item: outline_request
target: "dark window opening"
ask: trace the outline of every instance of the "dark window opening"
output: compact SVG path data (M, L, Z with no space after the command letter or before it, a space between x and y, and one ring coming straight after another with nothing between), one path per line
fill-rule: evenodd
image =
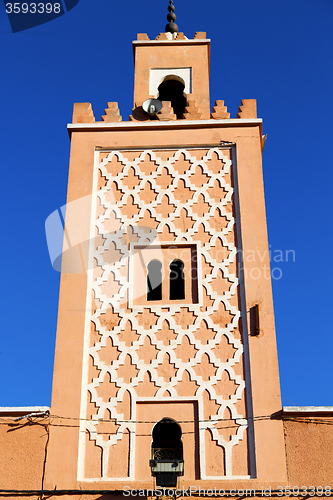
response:
M182 119L184 114L187 103L186 98L184 94L184 84L178 80L172 79L168 79L161 83L158 88L159 94L158 100L163 101L171 101L171 105L173 109L175 114L177 115L177 119Z
M185 299L185 282L183 269L185 264L180 260L176 259L170 263L169 288L169 300L180 300Z
M148 266L147 283L147 301L154 301L162 299L162 272L161 274L162 263L156 259L149 262Z
M152 447L152 459L156 460L179 459L183 459L183 445L181 439L182 433L180 425L175 420L165 417L154 426L152 434L153 438Z

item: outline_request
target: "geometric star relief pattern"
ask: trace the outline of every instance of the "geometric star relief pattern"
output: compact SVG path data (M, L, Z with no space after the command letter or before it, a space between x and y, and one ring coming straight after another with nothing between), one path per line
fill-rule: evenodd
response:
M100 449L100 475L85 472L86 480L105 480L134 479L134 454L136 425L136 401L148 398L166 400L188 397L198 401L201 479L234 477L233 455L235 448L243 446L243 454L247 456L247 421L245 398L244 353L241 326L241 311L238 292L235 203L232 183L230 150L217 148L174 150L114 151L96 153L93 201L91 258L94 263L87 279L90 297L89 324L86 335L86 371L83 382L84 392L80 443L82 454L90 453L87 443ZM149 304L129 306L131 244L146 245L157 241L164 245L199 242L200 275L198 281L200 300L192 304ZM122 477L113 477L109 464L111 454L124 439L129 447L129 464ZM205 455L211 446L220 448L224 464L214 473Z

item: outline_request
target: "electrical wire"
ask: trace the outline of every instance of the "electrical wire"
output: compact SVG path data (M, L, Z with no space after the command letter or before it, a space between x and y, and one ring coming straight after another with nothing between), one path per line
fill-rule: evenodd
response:
M0 497L25 496L38 496L42 499L47 497L69 495L102 495L106 494L123 495L124 491L115 489L113 490L87 490L79 489L57 490L56 488L52 490L26 490L0 489ZM57 424L52 421L55 419L71 420L89 422L115 422L117 419L101 419L97 420L89 419L84 419L77 417L66 417L44 412L40 414L35 413L20 417L20 421L27 417L28 425L59 426L59 425L70 426L65 424ZM281 413L275 414L248 418L247 420L258 421L262 420L279 419L283 421L292 421L300 423L305 423L333 425L333 420L317 417L309 418L309 417L285 415ZM242 495L234 494L235 490L223 490L225 494L221 496L231 497L238 499L247 497L247 494ZM315 491L311 491L311 495L298 495L299 498L306 498L310 496L314 497L323 496L323 493L317 491L317 488L313 486ZM197 423L214 422L214 420L203 420L196 419L192 420L186 420L180 421L177 423ZM192 497L206 496L212 490L206 490L200 489L200 494L197 492L190 492ZM22 426L27 425L21 422L13 424L8 423L8 416L6 417L0 417L0 421L6 419L7 422L0 422L0 425ZM149 421L123 420L116 423L150 423L155 424L155 421ZM270 497L281 497L281 490L270 490ZM255 491L256 496L262 497L261 490L248 488ZM236 419L215 419L219 422L233 421ZM146 497L148 492L153 491L153 489L143 489ZM45 425L45 418L51 420ZM75 425L71 425L71 427L79 427L79 424ZM180 495L184 497L189 495ZM176 495L172 498L176 499Z
M333 425L333 414L331 419L320 417L309 417L275 414L271 415L267 415L254 417L239 417L226 419L219 416L220 415L213 416L217 418L205 419L177 420L177 423L182 424L193 423L234 422L238 420L254 421L269 420L298 421L297 422L321 424ZM64 420L71 420L81 422L94 422L92 423L100 422L134 424L156 424L156 421L146 420L136 420L132 419L128 420L121 420L116 418L106 419L100 419L73 417L54 415L53 414L44 412L39 416L37 412L31 415L22 416L14 420L22 420L26 418L30 420L44 418ZM9 416L0 417L0 425L7 425L8 419L13 417ZM59 425L52 422L50 422L50 425ZM6 420L6 422L1 422L1 420Z
M20 496L45 496L80 495L103 495L105 494L120 495L124 496L124 490L115 489L103 490L94 490L76 489L60 490L56 489L50 490L10 490L0 489L0 496L11 496L15 495ZM200 487L200 491L193 492L188 489L184 491L186 495L173 495L173 499L186 496L197 497L207 497L215 498L230 497L235 499L248 498L245 488L238 489L221 489L225 494L213 496L211 495L212 489L205 490ZM299 498L322 497L324 493L316 490L320 487L312 486L310 487L314 489L310 494L302 495L301 493L297 495L292 494L288 497ZM250 487L246 490L254 491L256 495L250 495L251 498L262 497L263 495L263 491L269 491L264 488L262 489L250 488ZM151 488L137 489L143 492L145 497L157 497L157 495L148 495L148 492L158 491L161 492L161 487L157 490ZM270 497L281 497L281 489L269 489ZM170 488L166 487L163 489L170 491L176 491L177 488ZM243 491L243 494L234 494L238 491ZM183 491L179 487L178 490ZM160 494L158 498L162 498Z

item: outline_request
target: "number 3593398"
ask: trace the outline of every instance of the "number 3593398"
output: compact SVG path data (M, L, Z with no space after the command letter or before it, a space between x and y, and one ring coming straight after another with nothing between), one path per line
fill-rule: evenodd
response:
M13 14L11 13L17 14L21 13L26 14L28 13L33 14L37 13L41 14L45 13L49 14L53 13L57 14L61 12L61 7L60 3L19 3L6 3L6 14Z

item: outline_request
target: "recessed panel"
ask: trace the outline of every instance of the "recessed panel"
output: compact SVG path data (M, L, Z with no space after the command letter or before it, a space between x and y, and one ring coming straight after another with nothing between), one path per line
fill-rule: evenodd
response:
M174 75L181 78L185 82L185 87L184 91L187 95L192 93L192 67L185 67L183 68L158 68L150 70L149 87L149 95L152 96L158 97L158 87L167 76Z

